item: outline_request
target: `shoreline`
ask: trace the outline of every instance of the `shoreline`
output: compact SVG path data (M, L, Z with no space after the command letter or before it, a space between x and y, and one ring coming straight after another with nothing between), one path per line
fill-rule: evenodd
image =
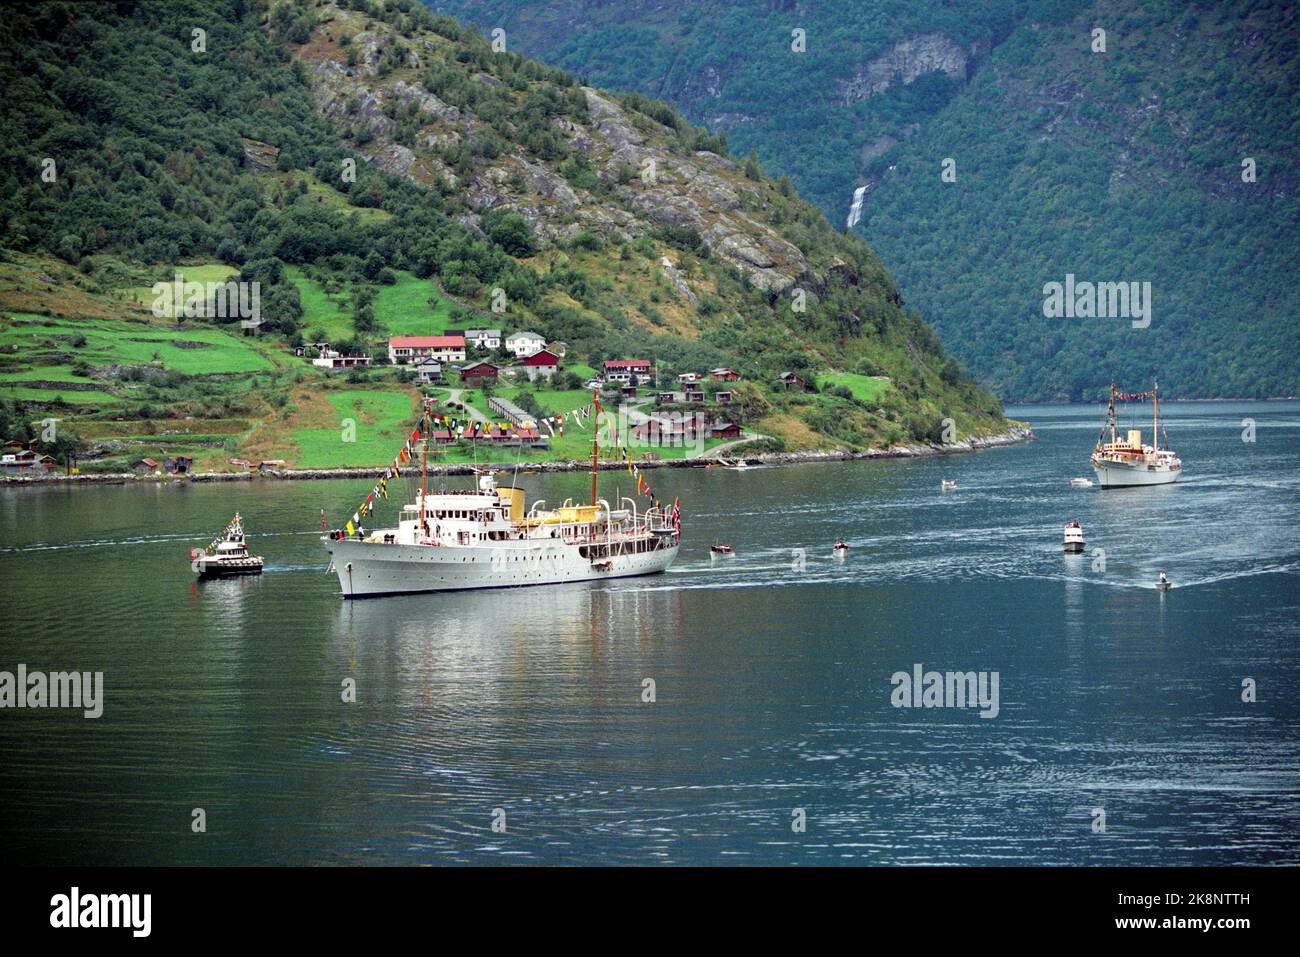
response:
M265 479L293 481L382 477L387 466L312 469L270 469L262 471L221 472L197 472L180 475L119 473L89 473L74 475L0 476L0 486L68 484L122 484L177 481L208 482L251 481ZM728 461L742 461L751 465L787 465L820 462L912 458L924 456L960 454L1034 441L1038 439L1030 427L1014 426L1005 432L963 440L952 444L914 444L861 451L843 450L768 453L728 456ZM583 472L591 469L589 461L559 460L551 461L432 465L427 469L430 475L469 475L480 469L519 470L526 473ZM640 470L663 468L698 468L717 463L719 459L698 457L669 460L639 460L635 463ZM600 460L598 471L626 470L624 461Z

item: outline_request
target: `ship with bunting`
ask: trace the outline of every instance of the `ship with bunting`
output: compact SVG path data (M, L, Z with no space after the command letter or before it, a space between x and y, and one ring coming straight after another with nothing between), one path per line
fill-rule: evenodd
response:
M654 574L666 570L677 557L681 533L681 504L640 503L626 496L613 502L598 496L599 429L593 428L590 502L568 500L551 509L544 500L526 506L524 489L497 486L491 471L477 474L476 488L430 492L428 485L428 452L430 409L426 402L421 425L404 451L403 458L419 459L419 489L394 526L367 531L355 524L321 535L345 599L414 593L566 583ZM600 418L599 394L594 399L595 420Z
M1163 449L1159 440L1164 431L1161 419L1158 383L1153 384L1153 390L1140 393L1122 393L1112 382L1106 420L1090 459L1100 487L1104 489L1110 488L1169 484L1178 481L1183 466L1177 455L1169 448L1166 434ZM1124 436L1120 435L1117 425L1117 402L1152 400L1153 405L1152 443L1143 444L1141 428L1130 428ZM1110 434L1110 442L1105 441L1107 429Z

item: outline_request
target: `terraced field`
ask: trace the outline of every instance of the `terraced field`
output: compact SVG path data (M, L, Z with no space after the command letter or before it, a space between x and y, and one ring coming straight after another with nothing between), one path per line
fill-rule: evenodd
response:
M197 327L177 329L136 322L99 319L62 319L16 312L6 320L0 320L0 346L17 346L17 354L35 370L45 358L73 358L93 366L154 364L189 375L200 375L268 371L275 367L270 360L246 338L217 329Z

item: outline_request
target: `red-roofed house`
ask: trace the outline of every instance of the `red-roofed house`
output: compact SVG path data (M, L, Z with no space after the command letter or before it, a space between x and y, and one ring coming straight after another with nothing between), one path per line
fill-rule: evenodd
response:
M651 375L651 360L637 359L632 360L608 360L604 362L604 378L606 382L628 383L634 374L643 380Z
M406 363L418 358L432 358L445 363L466 361L465 337L461 335L447 335L443 336L399 336L389 338L389 358L393 364Z
M520 364L524 369L531 382L540 376L546 378L552 377L558 367L559 359L554 353L546 348L523 358Z

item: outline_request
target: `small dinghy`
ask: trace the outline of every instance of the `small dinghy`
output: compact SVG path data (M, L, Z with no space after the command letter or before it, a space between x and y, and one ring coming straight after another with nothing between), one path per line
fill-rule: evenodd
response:
M849 545L841 539L837 539L833 547L833 553L838 557L842 557L846 556L849 550Z
M727 544L721 544L715 543L710 548L711 554L716 555L731 555L734 551L731 545Z
M1159 575L1155 586L1158 591L1166 591L1172 588L1172 583L1167 577L1165 572L1161 571Z
M1064 527L1063 548L1066 553L1079 553L1085 550L1085 541L1083 532L1079 522L1076 520Z
M204 550L190 549L191 566L201 579L261 574L264 563L263 558L248 553L241 517L237 512L232 521L226 526L221 535Z
M951 491L957 489L957 483L955 480L945 479L941 481L941 491Z
M1070 486L1077 488L1089 488L1093 486L1093 480L1085 477L1077 477L1071 479Z

